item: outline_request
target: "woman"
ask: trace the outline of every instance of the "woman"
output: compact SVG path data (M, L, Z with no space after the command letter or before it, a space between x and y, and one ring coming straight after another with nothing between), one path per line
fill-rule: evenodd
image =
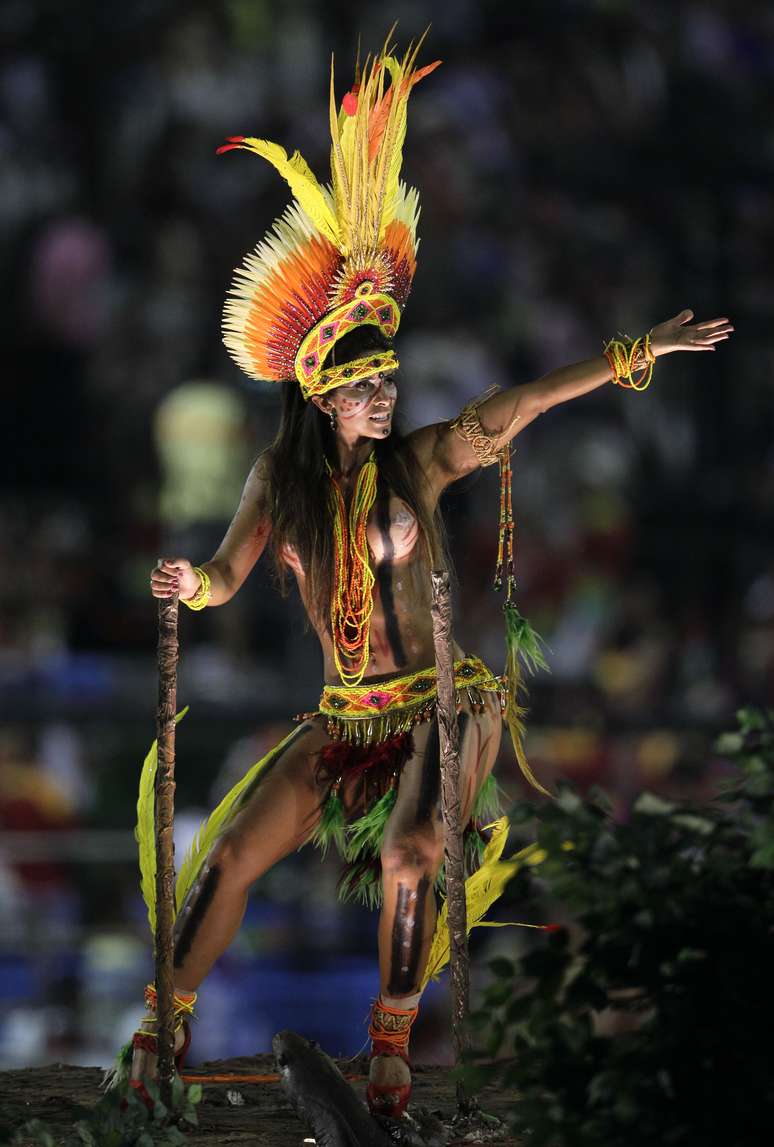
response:
M541 379L478 401L452 422L423 427L403 439L392 431L400 375L392 343L415 269L417 197L397 181L406 104L412 85L433 67L415 71L415 49L401 63L383 51L331 115L333 188L320 188L301 158L260 140L235 138L230 143L267 157L287 178L297 200L239 273L225 312L226 344L247 374L284 382L280 433L249 474L239 508L216 555L201 568L182 557L165 558L150 575L153 596L177 595L192 608L224 605L236 593L270 541L281 569L291 569L323 650L325 687L320 705L241 784L216 817L195 861L182 867L175 951L177 1051L188 1046L186 1022L200 984L239 929L249 887L277 861L312 838L324 846L335 840L351 863L344 890L367 887L382 903L379 931L380 994L372 1010L368 1102L380 1115L402 1115L410 1096L409 1034L417 1009L436 919L435 886L443 856L429 571L445 549L437 505L445 487L480 466L499 460L507 477L508 443L542 412L609 382L643 388L658 356L679 350L710 351L734 329L726 318L690 326L690 310L656 327L641 340L611 340L602 356L552 372ZM459 713L462 822L475 818L500 744L503 712L509 703L502 680L455 645ZM138 1084L155 1070L155 996L151 985L146 998L151 1014L135 1035L132 1079ZM503 531L507 582L508 513L504 510Z

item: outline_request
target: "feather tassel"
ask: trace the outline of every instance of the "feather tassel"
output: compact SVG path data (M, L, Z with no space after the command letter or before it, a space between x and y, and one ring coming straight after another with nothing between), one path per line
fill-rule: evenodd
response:
M375 910L381 906L382 902L381 862L378 857L362 861L346 869L338 883L338 899L342 902L357 902L371 910Z
M475 822L487 821L491 822L497 819L501 814L501 791L493 774L491 772L477 793L471 814L471 820Z
M337 784L334 784L323 806L320 821L312 837L312 841L321 851L324 858L331 844L335 844L341 854L345 853L346 846L345 823L343 804L339 793Z
M347 840L345 854L347 860L353 862L368 856L379 856L381 849L386 825L397 798L397 787L393 784L364 816L353 822L346 831Z
M523 774L530 784L545 796L552 795L536 778L527 761L523 746L526 729L525 724L526 708L520 704L519 694L526 691L522 666L531 674L548 667L541 647L544 643L527 619L522 616L513 602L507 601L503 607L506 624L506 639L507 653L505 673L507 685L506 710L504 716L509 729L518 763Z

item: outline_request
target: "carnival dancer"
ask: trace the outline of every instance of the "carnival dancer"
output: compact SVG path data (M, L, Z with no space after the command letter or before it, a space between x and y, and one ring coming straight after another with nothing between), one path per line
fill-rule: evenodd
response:
M524 711L518 702L519 657L540 664L541 646L513 602L510 442L542 412L609 383L636 390L648 386L656 358L677 351L712 351L734 329L726 317L695 324L688 309L639 338L612 338L601 355L472 402L453 421L423 427L404 438L392 429L401 376L394 341L416 268L418 195L399 179L408 99L414 85L438 65L416 66L418 44L399 60L387 46L364 66L338 107L330 74L331 186L320 185L301 156L261 139L233 137L224 148L251 151L271 162L289 183L294 200L238 270L225 307L224 340L236 363L252 378L282 384L280 431L248 474L240 504L217 554L197 568L185 557L166 557L151 574L152 594L159 599L175 594L192 610L227 604L270 543L281 573L291 570L324 654L324 685L318 711L304 715L287 737L247 774L211 816L178 876L175 969L176 1052L182 1056L190 1039L187 1021L201 983L240 927L250 886L275 863L307 842L338 846L347 863L340 891L382 907L378 932L380 993L372 1008L368 1103L379 1114L400 1116L410 1099L409 1034L417 1011L436 922L436 887L444 853L429 570L442 562L446 543L437 505L445 488L477 467L500 463L501 487L498 581L506 588L507 677L498 677L475 656L454 645L460 731L461 805L470 855L480 853L484 840L479 828L496 813L490 774L499 749L503 716L510 727L520 765L536 788L521 746ZM145 994L149 1012L127 1052L135 1085L154 1075L156 1059L155 988L150 984ZM153 832L140 816L141 850Z

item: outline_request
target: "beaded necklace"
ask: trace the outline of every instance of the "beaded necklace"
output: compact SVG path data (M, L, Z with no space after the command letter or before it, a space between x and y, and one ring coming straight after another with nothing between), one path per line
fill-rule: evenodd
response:
M341 488L335 478L330 464L326 463L329 476L334 532L334 565L331 604L331 626L335 664L343 685L358 685L364 676L369 660L370 648L369 637L373 603L372 591L375 578L370 565L366 532L367 521L376 497L378 472L375 457L372 453L362 466L358 476L348 514Z

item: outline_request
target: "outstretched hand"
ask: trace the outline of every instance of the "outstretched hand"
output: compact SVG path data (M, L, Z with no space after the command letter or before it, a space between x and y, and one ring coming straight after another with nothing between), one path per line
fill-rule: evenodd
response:
M695 315L691 309L685 309L673 318L652 328L651 335L651 348L655 356L667 354L676 351L714 351L718 342L727 340L735 329L728 318L720 318L692 325L688 325Z

